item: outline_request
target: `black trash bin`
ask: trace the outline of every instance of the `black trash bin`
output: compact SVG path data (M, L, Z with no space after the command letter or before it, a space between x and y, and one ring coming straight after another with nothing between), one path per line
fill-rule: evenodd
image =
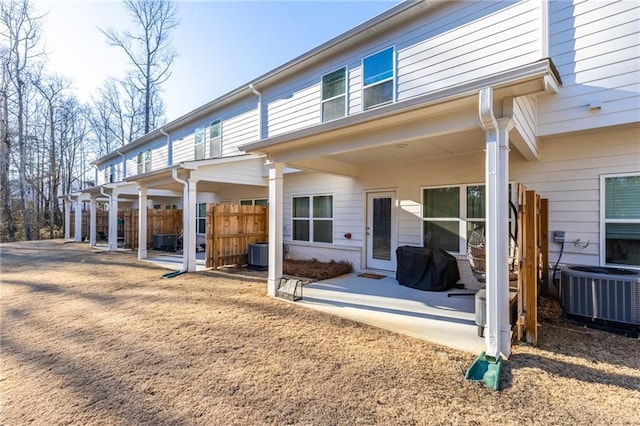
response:
M427 291L444 291L454 286L460 279L456 258L445 251L438 248L414 247L410 246L401 246L396 251L397 261L396 280L402 285L409 287Z

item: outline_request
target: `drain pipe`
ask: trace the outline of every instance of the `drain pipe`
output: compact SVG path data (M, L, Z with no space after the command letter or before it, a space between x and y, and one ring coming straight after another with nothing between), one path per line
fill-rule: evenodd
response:
M262 124L262 96L261 92L258 91L253 84L249 84L249 88L254 94L258 96L258 103L257 107L258 111L258 140L262 140L262 131L263 133Z
M188 214L190 213L187 205L189 192L188 191L188 182L178 177L176 168L171 170L171 176L174 181L183 185L183 230L182 234L183 238L182 244L183 260L183 266L181 271L178 272L182 273L187 272L188 268L188 254L186 249L185 251L187 236L188 221L189 219Z
M161 134L162 134L167 137L167 166L172 166L173 161L172 148L172 141L171 143L170 135L161 128L159 130Z
M126 179L127 175L126 172L126 168L125 155L118 150L116 150L116 153L122 157L122 180Z

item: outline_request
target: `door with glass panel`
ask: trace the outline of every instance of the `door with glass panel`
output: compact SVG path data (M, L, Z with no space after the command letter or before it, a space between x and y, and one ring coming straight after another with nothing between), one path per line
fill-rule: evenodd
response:
M396 229L396 222L395 218L396 212L395 206L396 202L394 192L373 192L367 194L367 220L366 224L367 268L395 271L396 265L395 251L397 246Z

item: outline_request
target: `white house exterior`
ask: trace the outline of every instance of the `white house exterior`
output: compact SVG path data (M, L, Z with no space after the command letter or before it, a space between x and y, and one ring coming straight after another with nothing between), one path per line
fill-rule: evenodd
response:
M81 201L106 200L115 212L120 204L170 206L184 209L185 270L195 270L195 242L200 229L199 202L270 203L268 294L274 295L285 255L294 258L349 260L356 270L375 270L392 275L395 270L395 248L405 245L442 247L458 257L463 279L470 280L465 253L467 234L479 221L487 228L488 356L509 355L507 254L509 185L522 183L549 199L549 229L567 232L562 262L640 268L640 4L635 1L439 1L402 3L377 17L96 161L98 186L69 197ZM140 257L146 257L146 233L140 231ZM551 261L558 257L561 245L550 242ZM140 209L140 224L145 224L146 209ZM118 248L114 237L108 246Z

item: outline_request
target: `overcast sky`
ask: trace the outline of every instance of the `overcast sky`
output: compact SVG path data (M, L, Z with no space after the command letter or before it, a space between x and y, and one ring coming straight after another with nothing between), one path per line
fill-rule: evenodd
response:
M170 121L234 89L398 4L398 0L357 1L353 0L329 1L201 1L178 1L179 26L171 36L178 56L172 68L173 76L163 85L167 116ZM59 73L69 78L78 97L86 102L108 76L118 77L124 75L127 61L123 52L106 44L104 35L97 28L112 27L118 29L128 24L128 17L121 2L113 0L36 0L36 7L49 13L44 19L43 38L49 60L49 71Z

